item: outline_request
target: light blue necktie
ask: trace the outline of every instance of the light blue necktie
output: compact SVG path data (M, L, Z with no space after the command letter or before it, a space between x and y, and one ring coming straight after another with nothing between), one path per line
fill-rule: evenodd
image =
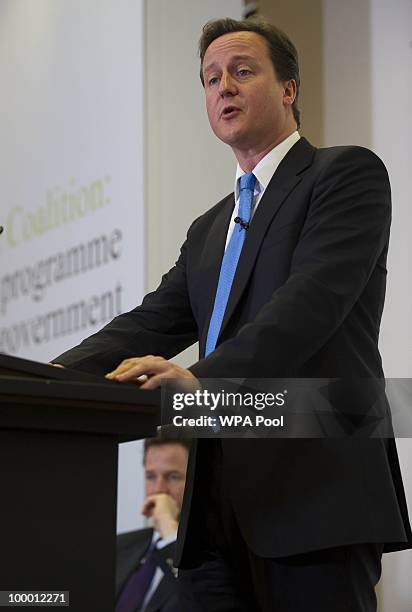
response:
M239 200L239 208L238 215L234 229L222 261L214 305L207 336L205 354L206 356L214 350L220 330L230 293L238 262L246 235L246 229L250 221L253 201L254 187L256 179L253 173L247 173L240 177L239 186L240 193Z

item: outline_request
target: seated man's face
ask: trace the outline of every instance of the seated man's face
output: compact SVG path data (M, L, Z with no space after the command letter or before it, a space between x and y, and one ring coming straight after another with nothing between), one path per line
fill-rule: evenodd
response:
M181 445L176 443L152 446L147 450L145 462L145 490L146 496L162 493L168 494L175 500L180 512L182 504L185 483L188 453L187 449Z

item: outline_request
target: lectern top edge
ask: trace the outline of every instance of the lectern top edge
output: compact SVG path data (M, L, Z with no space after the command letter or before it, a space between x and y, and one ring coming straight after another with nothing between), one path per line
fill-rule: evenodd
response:
M4 374L8 376L22 376L38 378L43 378L66 381L70 381L98 383L102 384L113 385L113 381L106 379L102 376L91 374L68 368L59 368L43 363L28 359L10 355L4 353L0 353L0 374Z

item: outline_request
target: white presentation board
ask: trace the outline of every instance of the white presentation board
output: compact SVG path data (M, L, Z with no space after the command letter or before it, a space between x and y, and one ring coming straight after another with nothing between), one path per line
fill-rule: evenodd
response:
M0 240L0 351L39 360L48 360L95 331L119 313L136 305L143 295L144 279L143 131L143 0L95 0L67 2L60 0L2 0L0 7L0 73L2 86L0 122L0 160L2 171L0 186L0 223L6 228Z

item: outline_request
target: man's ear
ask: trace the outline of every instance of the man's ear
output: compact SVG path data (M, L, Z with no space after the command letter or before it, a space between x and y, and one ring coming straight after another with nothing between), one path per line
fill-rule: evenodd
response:
M297 89L296 82L293 78L289 80L283 82L284 91L284 95L283 99L285 106L291 106L295 100L296 98Z

